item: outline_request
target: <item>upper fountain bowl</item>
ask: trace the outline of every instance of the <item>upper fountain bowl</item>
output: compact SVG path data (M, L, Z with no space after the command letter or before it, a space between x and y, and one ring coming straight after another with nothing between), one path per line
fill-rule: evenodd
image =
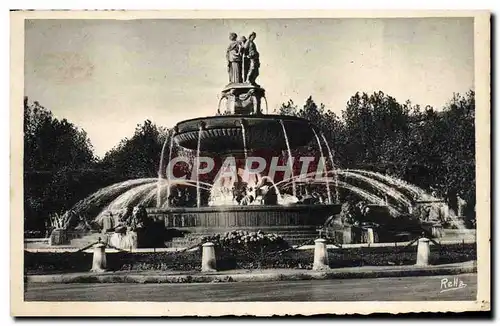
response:
M266 149L283 150L287 149L286 139L283 129L284 125L289 142L290 148L294 148L306 145L314 136L311 123L307 120L298 117L278 115L225 115L192 119L183 121L178 123L175 128L174 141L180 146L189 149L196 150L198 147L198 138L200 138L200 151L220 153L235 151L240 151L244 148L243 134L245 134L245 141L247 149L251 150Z

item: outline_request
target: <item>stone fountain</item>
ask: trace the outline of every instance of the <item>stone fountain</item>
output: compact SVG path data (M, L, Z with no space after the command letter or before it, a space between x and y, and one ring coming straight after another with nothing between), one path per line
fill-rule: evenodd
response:
M342 189L369 203L364 222L379 224L381 230L389 229L388 235L367 232L372 241L393 240L393 233L421 233L422 224L430 224L433 235L439 236L442 232L435 225L418 216L400 223L396 216L415 215L416 202L436 200L422 189L398 179L368 170L334 169L333 154L323 134L319 132L311 121L291 116L267 114L266 90L255 82L259 74L260 62L253 32L248 39L237 40L232 32L227 52L229 83L222 88L219 104L213 115L181 121L173 127L162 148L158 177L128 180L103 188L77 203L65 219L64 227L57 225L51 237L53 245L72 245L80 248L105 234L120 239L114 244L126 241L129 232L133 237L127 242L147 243L139 246L159 246L184 247L197 243L202 236L234 230L265 231L279 234L292 245L312 240L318 236L318 229L326 225L341 238L337 242L348 243L354 241L349 223L339 222L340 205L338 189ZM310 172L297 172L292 163L281 180L265 173L252 171L252 165L247 162L253 157L281 157L284 161L293 162L292 150L314 143L321 162L330 162L332 168L323 170L321 178L315 180L315 186L326 197L316 201L307 190ZM200 161L204 156L223 160L233 157L236 163L234 174L201 176L198 169L202 169ZM187 164L192 176L181 180L175 177L175 162L186 153L195 161ZM146 212L149 231L134 230L132 208L138 206ZM451 222L459 229L464 229L458 221L450 215ZM113 225L109 229L104 222ZM402 229L393 230L395 225Z
M163 148L170 148L169 154L163 153L159 173L159 183L166 182L170 194L170 180L167 172L169 162L172 158L172 148L176 146L195 152L196 157L206 155L222 157L233 156L246 159L249 152L263 150L277 155L286 150L288 158L291 158L293 149L308 144L316 134L314 125L309 121L298 117L263 114L263 104L267 105L264 88L256 84L259 65L259 54L253 41L256 35L252 33L246 42L237 41L233 33L230 37L231 41L227 51L229 82L222 90L218 111L218 115L187 120L177 123L172 134ZM214 203L210 206L201 202L200 187L199 182L196 187L197 195L197 207L169 207L167 194L167 202L159 200L156 208L148 208L149 215L164 221L166 228L174 228L198 236L224 232L236 229L251 230L259 230L277 233L293 244L317 237L317 228L323 225L327 218L340 212L340 205L332 203L331 197L326 204L302 204L284 205L278 200L258 205L239 205L233 202ZM254 187L263 181L263 175L257 175ZM233 180L227 188L237 186L242 180ZM221 115L221 105L225 101L224 111ZM296 196L295 184L291 192ZM214 180L212 187L216 187L217 180ZM266 180L272 185L274 180ZM245 171L245 165L240 169Z

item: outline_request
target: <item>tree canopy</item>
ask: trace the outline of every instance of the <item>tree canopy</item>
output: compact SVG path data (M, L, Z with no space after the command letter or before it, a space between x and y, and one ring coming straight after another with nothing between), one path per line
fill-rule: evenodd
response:
M63 167L70 166L74 168L83 168L91 166L95 161L92 145L85 131L77 127L65 119L60 120L53 117L51 111L45 108L35 101L30 105L27 98L24 98L24 165L25 171L53 171Z
M393 175L427 189L431 187L443 196L452 199L460 192L468 202L475 203L475 92L469 91L466 95L454 94L451 100L439 112L430 107L423 108L408 101L403 104L399 103L392 97L381 92L371 94L357 93L350 98L340 117L322 104L318 106L310 96L302 108L290 101L284 104L278 109L279 114L291 115L309 119L321 130L335 154L336 165L345 168L365 168Z
M124 180L135 178L141 178L157 176L162 148L169 131L165 128L157 126L148 119L142 125L138 123L134 134L130 139L126 138L121 141L118 145L106 153L100 164L105 169L113 171L118 171Z

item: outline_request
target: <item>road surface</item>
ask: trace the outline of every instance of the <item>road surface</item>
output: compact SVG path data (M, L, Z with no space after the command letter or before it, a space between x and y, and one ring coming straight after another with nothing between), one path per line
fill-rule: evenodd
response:
M262 282L208 283L174 284L130 284L118 283L96 284L62 284L30 283L26 284L25 301L153 301L157 302L222 301L369 301L377 300L381 301L474 300L477 292L477 274L463 274L451 276L432 276L368 279L322 280ZM442 281L445 277L452 282L456 278L467 286L442 292Z

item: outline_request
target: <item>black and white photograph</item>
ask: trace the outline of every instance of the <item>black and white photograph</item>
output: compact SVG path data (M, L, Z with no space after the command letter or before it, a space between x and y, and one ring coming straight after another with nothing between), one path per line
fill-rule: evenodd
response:
M11 167L18 167L11 180L11 253L18 259L11 281L19 296L14 314L27 315L39 308L42 315L171 315L211 315L198 304L227 303L216 315L232 315L248 306L247 314L304 314L349 312L472 310L489 310L490 181L489 166L490 109L489 76L489 14L485 12L391 15L289 15L233 13L207 14L140 13L58 12L11 12L18 30L12 46L21 51L11 75L18 97L12 99L11 121L16 121L11 133ZM176 310L174 303L197 303L196 309ZM155 304L157 311L148 313L147 303ZM117 303L110 310L97 303ZM273 303L286 303L273 312ZM312 309L314 302L321 303L321 310Z

